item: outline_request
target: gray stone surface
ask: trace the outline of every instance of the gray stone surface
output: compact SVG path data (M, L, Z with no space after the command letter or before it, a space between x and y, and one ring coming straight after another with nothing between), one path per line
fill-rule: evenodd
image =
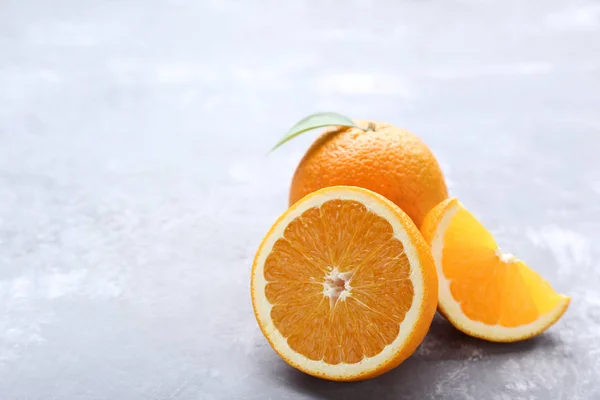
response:
M0 398L8 400L225 399L600 399L600 249L596 245L600 232L600 5L597 1L286 1L80 1L0 0ZM288 367L269 347L255 324L249 297L249 266L260 239L286 206L288 186L294 167L315 134L297 139L267 157L266 152L295 120L316 110L336 110L354 117L388 121L418 133L437 153L453 192L491 228L504 248L520 256L545 275L557 289L572 296L572 306L560 323L537 339L514 345L490 344L463 336L439 318L415 355L397 369L377 379L357 384L338 384L313 379Z

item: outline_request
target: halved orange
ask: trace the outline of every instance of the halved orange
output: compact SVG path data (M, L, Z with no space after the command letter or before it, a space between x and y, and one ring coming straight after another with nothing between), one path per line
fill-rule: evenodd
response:
M414 352L430 327L437 304L437 279L429 248L411 219L395 205L383 197L366 189L339 186L325 188L308 195L296 203L279 218L266 235L255 256L251 278L251 291L254 310L260 328L275 351L290 365L311 375L326 379L344 381L359 380L377 376L395 367Z
M545 331L563 315L569 304L570 298L557 292L537 273L513 255L502 253L493 236L457 199L449 199L442 202L428 213L420 230L431 247L439 279L439 310L456 328L472 336L495 342L513 342L533 337Z

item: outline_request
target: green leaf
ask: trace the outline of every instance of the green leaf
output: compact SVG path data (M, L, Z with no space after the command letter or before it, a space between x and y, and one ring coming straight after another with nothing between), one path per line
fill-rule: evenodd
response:
M347 117L337 113L331 112L322 112L310 115L296 123L273 148L272 151L293 138L307 131L319 128L331 126L342 126L358 128L364 131L365 129L361 128L356 125Z

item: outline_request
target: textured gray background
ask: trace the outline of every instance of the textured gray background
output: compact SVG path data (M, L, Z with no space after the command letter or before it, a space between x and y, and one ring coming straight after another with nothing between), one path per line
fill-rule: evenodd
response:
M406 1L155 1L0 0L0 398L4 400L99 399L399 399L600 399L600 247L600 3L596 1ZM288 186L294 167L315 134L307 134L266 157L266 152L298 118L317 110L337 110L351 116L392 122L418 133L437 153L452 191L490 227L503 247L529 262L561 291L573 296L571 307L559 324L535 340L513 345L489 344L463 336L439 318L417 353L399 368L375 380L356 384L337 384L313 379L288 367L267 345L256 325L249 300L249 270L254 251L270 224L286 208Z

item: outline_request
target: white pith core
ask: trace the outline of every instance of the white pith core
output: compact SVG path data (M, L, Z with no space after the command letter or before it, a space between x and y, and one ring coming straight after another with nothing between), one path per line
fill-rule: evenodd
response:
M336 267L334 267L329 274L326 275L325 280L323 284L324 288L323 292L324 296L329 297L330 305L332 309L334 308L338 301L338 300L343 301L350 295L350 280L353 274L353 272L340 273Z
M503 253L500 248L499 246L496 251L496 255L500 260L501 261L505 263L514 263L519 261L520 260L513 255L509 253Z
M422 272L418 262L420 256L395 212L381 200L357 190L346 188L314 194L310 198L295 205L286 212L275 225L271 233L265 240L256 259L253 274L253 293L256 312L264 333L270 340L274 348L292 364L303 370L326 374L331 378L343 378L376 370L380 365L384 364L402 349L403 345L413 333L419 318L425 295ZM310 208L319 207L324 203L333 200L352 200L360 202L370 211L383 218L391 224L395 237L403 244L405 253L410 263L410 279L413 285L414 293L412 304L400 326L398 336L378 354L372 357L365 357L357 363L341 363L332 365L320 360L312 360L292 349L286 339L275 326L270 316L273 305L266 299L265 292L267 282L264 276L264 264L276 241L284 235L285 228L295 219ZM337 305L351 294L351 277L344 273L334 272L335 266L333 268L323 283L323 296L330 296L330 301L337 294Z

